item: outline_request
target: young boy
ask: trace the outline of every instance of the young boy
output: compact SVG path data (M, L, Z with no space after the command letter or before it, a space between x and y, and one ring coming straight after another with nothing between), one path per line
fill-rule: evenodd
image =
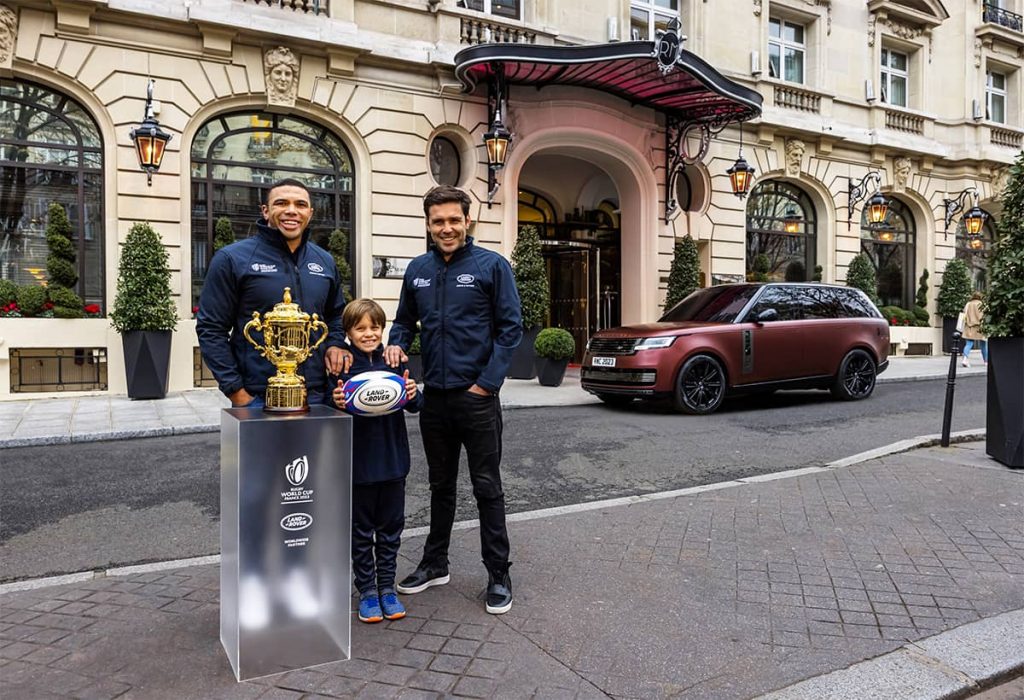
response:
M368 417L354 416L354 433L360 436L361 445L352 454L352 560L355 583L360 595L359 618L362 622L372 623L403 618L406 612L395 591L396 559L404 526L405 480L410 468L410 451L404 415L399 411L388 415ZM385 311L375 302L368 299L358 299L346 304L342 316L342 323L354 359L349 372L340 376L330 375L337 384L331 395L336 406L345 409L344 382L353 376L366 371L391 371L404 377L408 399L405 410L414 413L419 411L422 398L404 365L395 369L389 368L383 359L382 335L386 321Z

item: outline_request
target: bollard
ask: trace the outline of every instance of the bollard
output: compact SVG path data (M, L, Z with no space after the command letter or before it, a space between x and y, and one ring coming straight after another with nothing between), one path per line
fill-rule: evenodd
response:
M941 439L940 443L942 447L948 447L950 443L950 435L957 367L957 363L960 353L960 341L962 334L960 330L955 330L952 335L951 359L947 378L947 382Z

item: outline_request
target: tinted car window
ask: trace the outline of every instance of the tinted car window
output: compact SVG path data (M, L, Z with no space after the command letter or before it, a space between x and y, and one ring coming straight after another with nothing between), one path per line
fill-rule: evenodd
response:
M844 308L849 317L855 317L876 318L881 316L874 307L864 295L853 289L836 289L837 292L842 300Z
M759 289L755 286L740 285L732 286L725 285L699 290L694 292L665 313L659 321L666 322L711 322L732 323Z
M820 319L843 318L850 315L846 310L838 290L832 287L818 286L807 286L800 289L805 300L804 307L804 319Z
M798 287L776 287L772 286L765 289L747 316L747 321L753 321L762 312L769 309L774 309L778 315L776 321L789 321L803 318L803 301Z

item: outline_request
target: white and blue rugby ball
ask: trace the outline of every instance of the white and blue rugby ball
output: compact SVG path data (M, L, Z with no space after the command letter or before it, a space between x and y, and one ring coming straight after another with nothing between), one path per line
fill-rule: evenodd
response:
M386 415L402 409L408 400L404 380L401 376L385 371L368 371L353 376L343 386L347 412L359 416L379 416Z

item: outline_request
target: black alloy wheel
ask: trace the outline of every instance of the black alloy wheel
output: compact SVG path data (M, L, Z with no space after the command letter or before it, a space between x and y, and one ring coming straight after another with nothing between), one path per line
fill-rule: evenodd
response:
M680 412L697 415L709 414L718 409L725 397L727 386L725 372L719 361L710 355L701 354L689 358L684 364L677 377L674 398L674 407Z
M845 356L840 366L839 371L832 389L833 395L842 400L852 401L868 398L872 393L876 383L877 370L874 360L869 353L860 349L854 349Z
M624 407L629 405L634 401L634 396L626 395L603 393L599 393L595 395L605 404L614 407Z

